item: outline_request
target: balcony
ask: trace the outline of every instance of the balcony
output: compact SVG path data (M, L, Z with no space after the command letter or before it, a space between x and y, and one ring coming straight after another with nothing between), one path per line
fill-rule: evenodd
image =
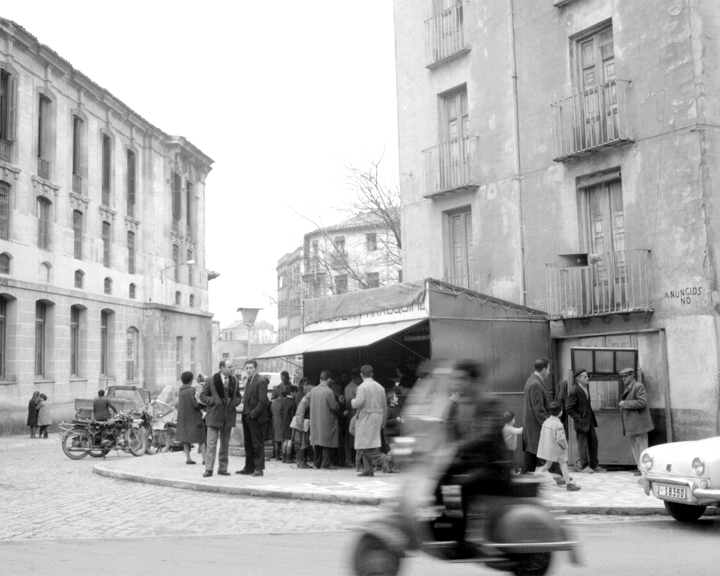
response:
M0 139L0 159L7 162L11 162L12 142L4 139Z
M49 165L49 161L39 157L37 159L37 166L38 176L46 180L49 180L49 171L50 173Z
M433 68L444 61L469 51L469 47L465 43L464 27L463 20L464 2L458 2L425 21L426 33L426 44L427 68Z
M553 113L554 160L560 162L592 153L604 148L622 145L633 142L629 135L627 105L627 93L630 81L614 80L573 95L551 105Z
M650 251L642 249L631 249L602 254L589 254L587 266L559 267L557 263L546 264L546 285L548 318L556 320L562 320L574 318L583 318L654 311L650 299Z
M72 176L72 191L78 194L82 194L82 178L80 175L74 174Z
M455 138L423 151L424 163L424 174L426 186L425 198L431 198L443 196L451 193L473 189L478 186L477 168L479 164L477 152L477 143L479 139L477 136L467 136L459 138Z

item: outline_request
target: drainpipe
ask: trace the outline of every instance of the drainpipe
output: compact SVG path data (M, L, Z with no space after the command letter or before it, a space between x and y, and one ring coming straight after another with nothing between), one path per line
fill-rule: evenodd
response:
M520 249L520 274L521 304L526 305L525 251L524 244L524 227L522 197L520 138L518 89L517 76L517 62L515 46L514 15L514 9L513 0L508 0L508 20L511 56L511 72L513 105L512 109L513 117L514 165L514 173L513 182L518 201L518 222Z

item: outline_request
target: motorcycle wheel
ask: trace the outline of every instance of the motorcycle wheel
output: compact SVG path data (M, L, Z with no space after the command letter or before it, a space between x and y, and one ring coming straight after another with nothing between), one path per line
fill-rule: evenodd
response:
M141 456L146 452L146 438L141 429L134 427L126 429L125 436L125 445L131 454L136 457Z
M154 439L152 428L146 425L144 425L140 428L145 440L146 454L150 455L154 453L152 450L152 446Z
M538 552L538 553L515 555L512 559L518 562L512 571L517 576L543 576L548 570L551 564L552 556L551 552Z
M380 539L366 534L361 537L355 548L352 560L352 564L356 576L396 576L399 572L401 561L401 556L389 549Z
M95 448L89 451L89 455L94 458L102 458L106 456L109 452L111 450L107 449Z
M89 449L92 445L92 439L89 433L85 430L81 428L74 428L65 432L61 438L61 443L64 454L71 459L78 460L86 457L89 453Z
M169 439L166 432L163 430L153 431L152 439L148 442L147 446L147 450L149 454L154 454L158 453L167 452L169 448Z

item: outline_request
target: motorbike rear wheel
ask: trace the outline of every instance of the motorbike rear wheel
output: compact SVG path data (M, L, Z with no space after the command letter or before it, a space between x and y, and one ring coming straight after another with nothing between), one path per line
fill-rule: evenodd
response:
M393 551L384 543L379 538L366 534L360 538L356 546L353 554L352 563L356 576L396 576L400 570L401 558L399 554Z
M61 439L61 443L63 451L67 457L74 460L78 460L84 458L88 455L93 444L91 435L84 428L72 428L64 433Z
M146 437L140 428L130 427L125 431L125 444L132 455L137 457L145 454L146 448Z
M538 553L520 554L513 557L518 563L512 571L517 576L543 576L548 570L550 566L552 558L552 553L548 552L536 552Z

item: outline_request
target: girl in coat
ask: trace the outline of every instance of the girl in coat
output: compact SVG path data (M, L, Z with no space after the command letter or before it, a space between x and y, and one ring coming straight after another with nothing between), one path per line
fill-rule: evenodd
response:
M558 462L565 482L567 491L577 491L582 488L571 483L567 463L567 450L568 446L563 426L560 417L562 413L562 408L560 404L556 402L551 402L549 406L550 417L546 419L542 426L538 448L537 457L541 459L546 459L545 464L536 470L536 474L548 474L548 470L554 462Z
M39 438L48 439L48 434L47 429L52 423L52 419L47 401L47 395L40 393L37 405L38 414L37 419L37 425L39 428Z
M182 385L178 394L176 440L182 443L186 458L186 464L195 464L190 455L191 445L197 443L199 447L199 451L204 460L206 437L205 427L201 407L196 398L196 389L192 386L193 378L192 372L186 371L181 376Z

